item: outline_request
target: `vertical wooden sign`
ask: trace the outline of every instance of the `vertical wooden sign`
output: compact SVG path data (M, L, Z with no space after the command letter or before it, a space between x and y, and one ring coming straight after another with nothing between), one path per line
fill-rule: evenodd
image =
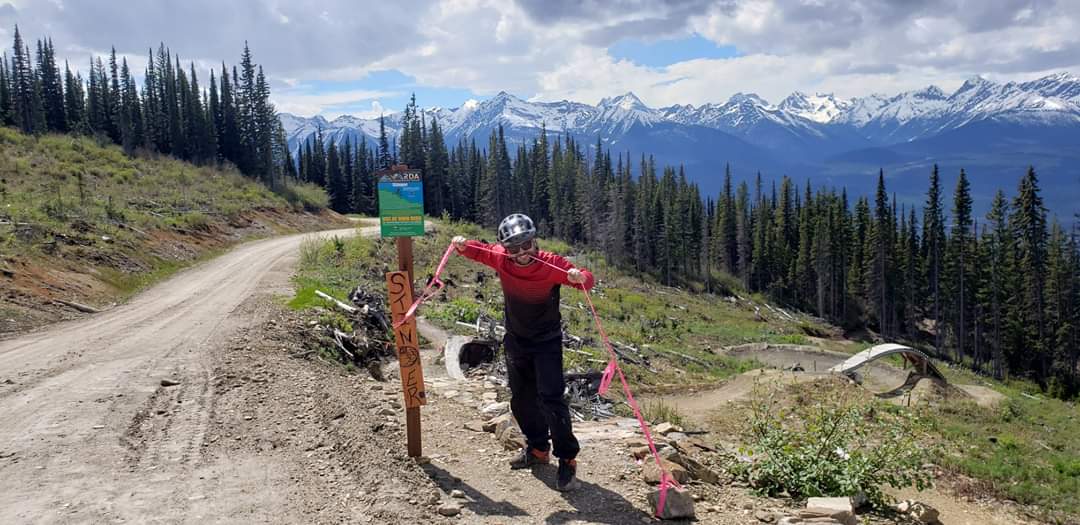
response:
M407 419L408 454L412 457L421 456L420 424L419 407L426 404L426 394L424 386L422 367L419 350L419 340L415 317L395 328L395 340L397 348ZM395 324L403 317L413 301L410 275L406 270L386 273L388 296L393 319Z

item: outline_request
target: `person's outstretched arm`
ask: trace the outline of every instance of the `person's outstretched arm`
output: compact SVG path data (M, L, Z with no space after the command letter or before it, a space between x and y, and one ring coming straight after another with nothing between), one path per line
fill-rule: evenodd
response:
M547 262L566 271L561 271L551 268L548 277L553 283L591 290L595 283L594 275L589 270L574 267L568 260L558 254L547 253L545 256Z
M452 243L458 253L468 258L497 270L504 255L493 253L490 250L500 251L502 248L497 245L490 245L478 241L465 239L463 236L456 236L452 239Z

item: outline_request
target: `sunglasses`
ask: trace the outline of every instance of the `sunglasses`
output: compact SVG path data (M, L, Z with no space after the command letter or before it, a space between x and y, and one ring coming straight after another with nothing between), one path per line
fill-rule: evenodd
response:
M530 241L514 246L510 246L506 247L507 253L510 255L516 255L532 250L535 246L534 241Z

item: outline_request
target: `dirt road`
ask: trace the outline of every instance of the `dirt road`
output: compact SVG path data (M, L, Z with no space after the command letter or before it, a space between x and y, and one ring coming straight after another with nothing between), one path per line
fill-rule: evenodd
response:
M196 520L204 512L219 519L236 519L235 510L213 505L229 505L229 498L208 498L214 491L221 493L220 477L230 475L229 489L250 492L243 505L273 516L277 501L268 477L274 477L274 465L258 465L259 457L235 458L217 465L200 460L200 449L211 420L211 357L238 327L251 323L251 315L236 308L255 292L289 293L288 282L302 240L312 235L352 235L353 229L276 238L245 244L223 256L183 272L141 294L128 303L85 320L63 324L0 343L0 522L143 522L175 516L168 521ZM162 379L178 380L179 386L163 387Z

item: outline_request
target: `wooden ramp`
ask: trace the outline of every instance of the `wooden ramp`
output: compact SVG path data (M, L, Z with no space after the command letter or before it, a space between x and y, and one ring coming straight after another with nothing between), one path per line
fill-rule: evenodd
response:
M895 354L900 354L907 362L912 364L921 375L935 378L945 381L945 377L933 364L928 356L922 352L902 345L889 343L875 346L856 354L830 369L830 372L839 373L846 373L854 371L878 359Z

